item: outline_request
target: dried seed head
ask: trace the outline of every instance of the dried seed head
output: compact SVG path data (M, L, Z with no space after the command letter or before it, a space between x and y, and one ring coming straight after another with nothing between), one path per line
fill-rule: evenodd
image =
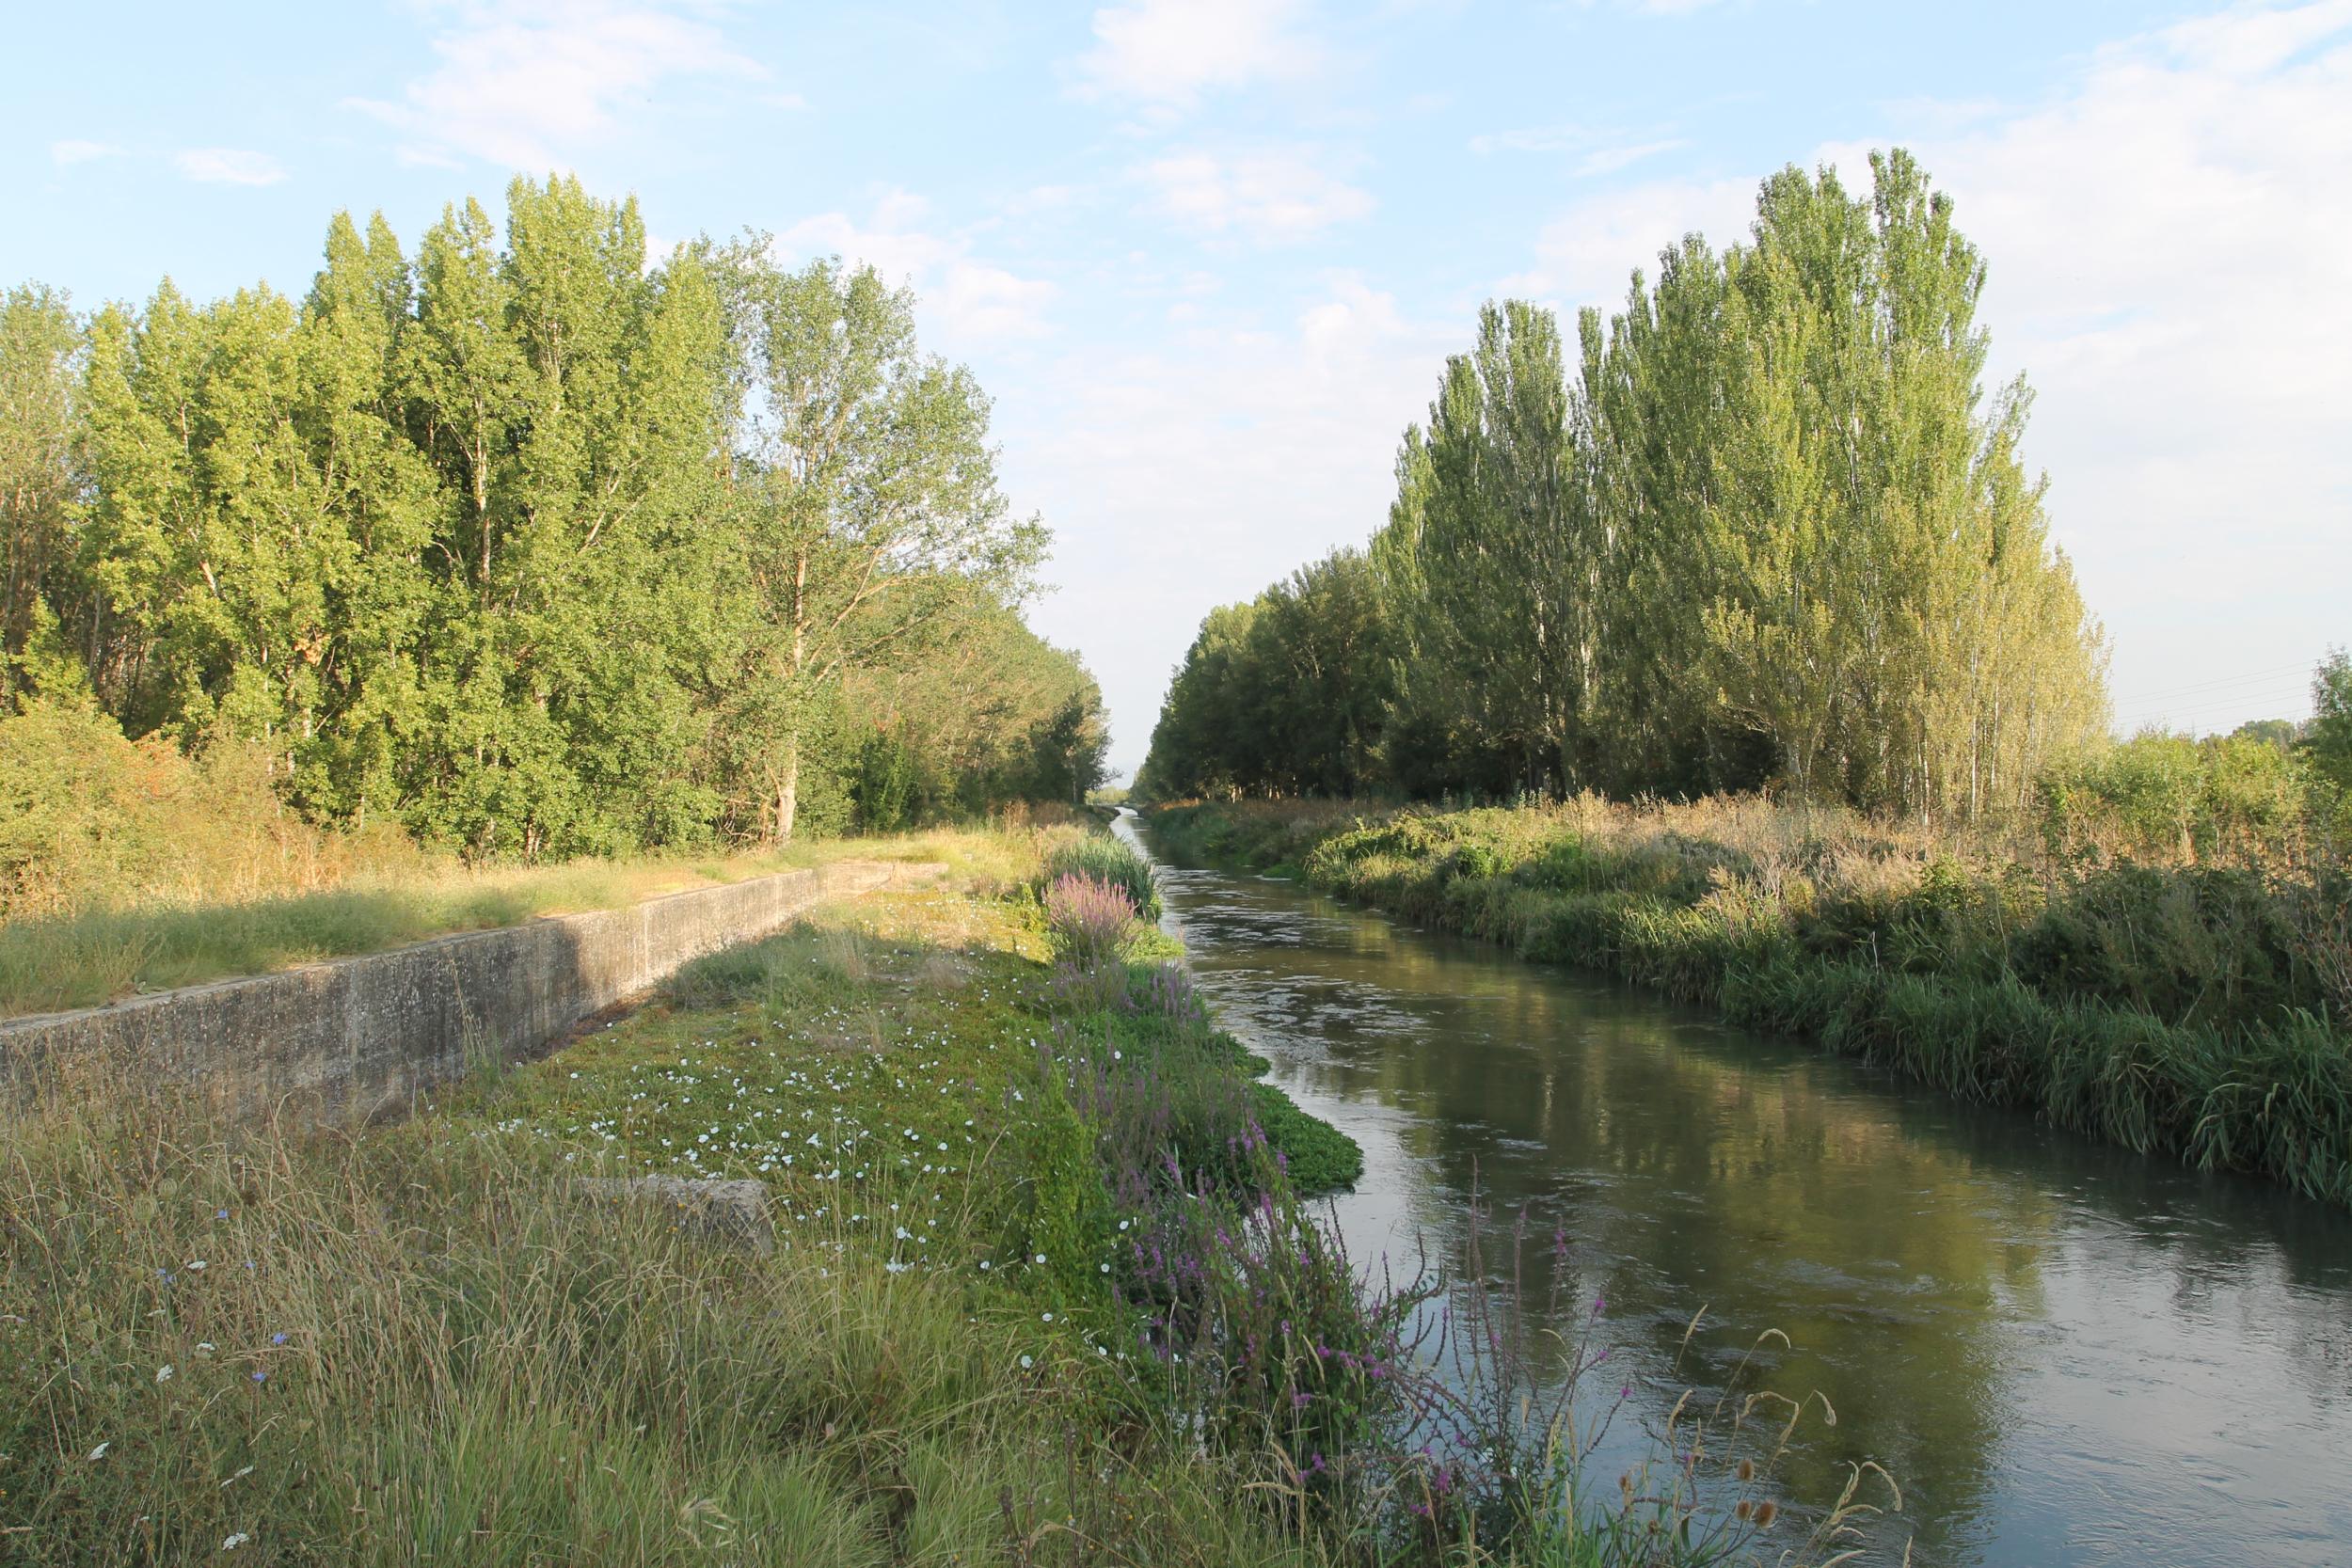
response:
M1776 1517L1778 1510L1776 1502L1769 1499L1759 1504L1755 1513L1755 1522L1759 1528L1769 1528Z
M1756 1468L1752 1459L1742 1458L1737 1468L1738 1480L1743 1483L1751 1482L1755 1478Z

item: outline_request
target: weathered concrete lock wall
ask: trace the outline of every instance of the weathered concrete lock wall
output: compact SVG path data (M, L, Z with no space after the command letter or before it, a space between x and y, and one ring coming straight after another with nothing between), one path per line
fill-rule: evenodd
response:
M819 903L935 874L937 867L845 863L657 897L626 909L537 919L518 927L458 934L395 950L178 990L74 1012L0 1021L0 1088L14 1095L102 1080L199 1097L216 1109L240 1117L280 1113L357 1122L405 1115L423 1091L458 1075L482 1053L520 1056L558 1039L581 1020L650 988L695 958L771 933Z

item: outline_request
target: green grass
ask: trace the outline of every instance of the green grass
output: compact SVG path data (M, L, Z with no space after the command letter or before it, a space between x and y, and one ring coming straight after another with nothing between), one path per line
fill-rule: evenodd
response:
M1320 1560L1245 1490L1255 1470L1197 1454L1151 1415L1160 1375L1131 1359L1105 1282L1122 1216L1057 1182L1049 1145L1071 1116L1041 1077L1038 942L1020 904L937 893L846 907L811 927L691 967L654 1006L550 1058L462 1085L417 1122L346 1141L187 1125L151 1101L87 1097L11 1127L0 1192L0 1557L28 1563L213 1560L234 1536L243 1560L366 1562L1277 1562ZM698 1241L648 1212L572 1197L568 1177L642 1171L755 1175L771 1184L779 1248L764 1259Z
M360 875L343 886L284 896L94 910L51 918L22 918L0 926L0 1016L64 1010L223 977L267 973L309 962L383 950L450 933L516 925L542 915L624 907L651 896L848 858L946 862L956 873L998 885L1015 879L1024 863L1000 835L942 832L885 839L824 841L773 852L714 857L665 857L626 862L588 861L544 866L469 868L451 862L421 861L399 870Z
M1800 1034L1965 1097L2030 1110L2061 1126L2200 1166L2263 1174L2328 1202L2352 1205L2351 879L2324 863L2298 876L2212 865L2027 865L1981 844L1945 841L1847 815L1731 800L1635 810L1585 800L1560 807L1359 815L1338 807L1179 807L1153 814L1154 838L1176 852L1254 864L1297 863L1315 886L1510 947L1526 958L1581 965L1716 1008L1738 1023Z
M1691 1534L1687 1470L1668 1479L1654 1508L1560 1513L1548 1491L1499 1539L1489 1511L1415 1513L1438 1463L1404 1452L1395 1306L1369 1297L1294 1196L1361 1167L1354 1144L1252 1078L1260 1068L1201 1011L1179 971L1127 965L1123 993L1072 1000L1049 969L1031 884L1050 834L949 845L970 868L958 886L872 896L820 911L796 930L690 965L643 1008L544 1060L477 1073L408 1124L345 1134L215 1125L137 1077L59 1085L47 1101L0 1108L0 1552L8 1563L977 1564L1520 1565L1529 1568L1818 1559L1825 1534L1777 1541L1726 1515ZM756 1177L770 1187L774 1250L729 1247L650 1206L592 1197L575 1179L646 1173Z
M1041 879L1049 880L1064 876L1086 877L1120 889L1134 906L1139 919L1156 922L1162 911L1157 885L1149 862L1106 832L1095 832L1073 838L1054 847L1047 855Z

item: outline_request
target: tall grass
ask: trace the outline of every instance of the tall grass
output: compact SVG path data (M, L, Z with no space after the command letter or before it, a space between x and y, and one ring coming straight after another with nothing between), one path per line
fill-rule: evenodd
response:
M644 1210L579 1202L536 1164L477 1140L397 1138L323 1144L198 1126L151 1112L58 1116L10 1139L0 1185L0 1557L24 1565L232 1560L540 1565L550 1562L1094 1562L1106 1545L1131 1560L1202 1564L1306 1560L1251 1509L1230 1502L1232 1481L1168 1442L1112 1444L1091 1368L1067 1341L1021 1361L1006 1352L1006 1315L857 1256L755 1258L697 1242Z
M395 946L440 934L514 924L536 915L616 907L663 893L852 855L946 861L957 874L1003 888L1033 875L1040 850L1083 840L1075 815L1065 808L1011 808L990 832L943 832L757 849L529 864L478 863L420 845L391 821L351 831L310 823L280 800L280 761L257 749L222 741L194 758L160 739L129 741L104 714L56 703L0 716L0 1017L95 1005L135 993Z
M1105 832L1092 832L1053 846L1046 853L1043 877L1049 883L1071 876L1089 879L1121 890L1138 918L1153 922L1160 916L1161 905L1155 878L1149 861Z
M1689 1531L1697 1493L1675 1504L1684 1538L1609 1527L1625 1510L1586 1498L1568 1532L1542 1507L1507 1528L1475 1511L1411 1512L1442 1477L1493 1477L1490 1449L1421 1449L1437 1401L1413 1338L1426 1288L1369 1293L1300 1194L1335 1174L1337 1133L1292 1109L1288 1124L1177 970L1104 959L1122 978L1116 1003L1063 997L1037 959L1040 911L1025 892L1052 838L1010 835L973 855L1031 857L1000 898L947 890L859 901L792 933L690 966L645 1009L548 1059L463 1085L417 1123L348 1134L209 1124L132 1078L58 1085L45 1101L0 1107L0 1550L8 1562L685 1563L1507 1565L1548 1568L1818 1558L1750 1512ZM648 1207L586 1200L579 1177L652 1171L767 1180L775 1250L733 1250Z
M125 995L401 945L442 934L517 924L539 915L619 907L657 895L783 869L808 857L753 855L729 858L663 859L628 863L585 862L546 866L469 868L454 862L422 863L398 875L369 873L320 891L236 901L154 903L135 908L100 907L56 917L19 919L0 926L0 1016L95 1005Z
M2062 1126L2203 1167L2257 1172L2332 1203L2352 1203L2352 877L2328 859L2286 868L2069 858L2028 860L1995 841L1949 839L1847 814L1736 800L1637 809L1587 799L1554 806L1363 816L1332 809L1184 807L1156 814L1152 831L1175 849L1297 864L1318 886L1511 947L1527 958L1579 964L1718 1008L1735 1022L1804 1034L1969 1098L2029 1109Z

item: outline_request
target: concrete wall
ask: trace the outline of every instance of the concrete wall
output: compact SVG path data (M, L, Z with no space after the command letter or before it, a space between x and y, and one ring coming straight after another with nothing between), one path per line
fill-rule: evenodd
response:
M21 1092L96 1075L199 1098L234 1117L277 1112L362 1122L405 1115L423 1090L464 1072L471 1053L524 1054L548 1045L592 1014L652 987L694 958L771 933L821 901L864 893L936 868L845 863L658 897L627 909L538 919L519 927L453 935L403 949L173 990L76 1012L0 1021L0 1089Z

